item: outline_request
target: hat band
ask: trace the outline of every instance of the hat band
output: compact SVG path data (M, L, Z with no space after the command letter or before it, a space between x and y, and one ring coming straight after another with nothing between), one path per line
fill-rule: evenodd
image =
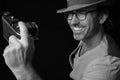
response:
M96 0L73 0L68 0L67 2L69 8L69 6L78 5L84 4L88 4L96 2ZM97 1L101 1L99 0L97 0Z

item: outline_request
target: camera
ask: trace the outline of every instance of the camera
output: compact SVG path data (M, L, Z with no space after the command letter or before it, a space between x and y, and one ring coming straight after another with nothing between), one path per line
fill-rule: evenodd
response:
M3 30L3 34L4 38L8 41L10 36L13 35L14 35L18 38L20 39L21 38L20 35L20 30L18 25L19 19L18 19L13 16L12 16L10 12L5 12L5 14L4 12L2 16ZM34 22L24 22L28 30L28 35L35 40L36 40L40 39L38 37L38 27L36 23Z

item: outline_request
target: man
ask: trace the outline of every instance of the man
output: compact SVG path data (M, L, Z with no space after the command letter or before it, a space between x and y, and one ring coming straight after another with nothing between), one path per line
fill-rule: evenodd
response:
M75 39L80 41L80 42L77 48L73 52L70 56L70 62L73 69L73 70L69 76L75 80L119 80L120 78L120 58L115 56L115 54L119 54L119 50L112 41L108 40L110 39L108 35L105 34L103 28L105 27L104 25L108 17L109 17L108 12L109 4L105 3L108 1L104 0L68 0L68 8L56 11L59 13L67 13L67 20L69 25L73 32L73 33ZM74 58L74 61L71 60Z
M70 56L70 62L73 69L74 70L70 73L70 77L74 79L75 80L119 80L120 78L120 58L115 55L119 53L119 50L115 44L116 43L110 42L112 41L109 36L104 33L104 24L108 18L109 17L108 13L107 8L106 0L68 0L68 6L66 9L58 10L57 13L63 13L67 14L67 20L70 27L72 29L74 38L80 42L78 46L73 52ZM38 80L40 79L36 73L33 69L31 63L29 59L26 59L30 57L29 56L28 54L32 53L32 51L29 51L34 49L34 47L31 47L33 40L31 40L28 36L27 29L23 22L19 22L18 24L20 28L21 35L21 39L17 39L15 36L11 36L9 39L9 44L4 51L4 54L3 54L6 63L13 73L18 80ZM74 58L74 61L71 60Z

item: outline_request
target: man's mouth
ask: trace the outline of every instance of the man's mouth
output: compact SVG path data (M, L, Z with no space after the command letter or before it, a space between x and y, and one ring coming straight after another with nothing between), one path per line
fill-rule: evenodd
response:
M81 28L77 27L73 27L72 30L73 28L73 32L78 33L82 32L86 29L85 28L79 27Z

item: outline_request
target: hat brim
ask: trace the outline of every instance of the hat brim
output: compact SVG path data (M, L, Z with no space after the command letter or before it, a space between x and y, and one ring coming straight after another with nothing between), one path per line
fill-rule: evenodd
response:
M97 5L98 4L102 3L107 0L100 0L102 1L98 1L90 4L84 4L71 6L70 7L61 9L56 12L58 13L63 13L75 10L84 8Z

